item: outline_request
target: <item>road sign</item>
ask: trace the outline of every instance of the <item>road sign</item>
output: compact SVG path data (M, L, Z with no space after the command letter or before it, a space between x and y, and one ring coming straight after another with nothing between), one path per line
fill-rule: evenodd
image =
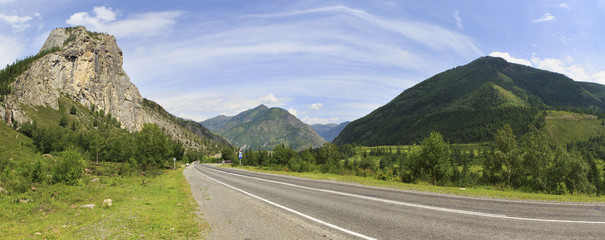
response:
M239 152L239 156L238 154L240 161L242 158L242 152Z

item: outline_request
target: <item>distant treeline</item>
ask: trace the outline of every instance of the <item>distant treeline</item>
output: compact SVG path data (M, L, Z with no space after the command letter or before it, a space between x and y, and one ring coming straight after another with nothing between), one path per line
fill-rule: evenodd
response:
M604 177L598 165L605 156L605 136L592 138L588 141L568 144L567 148L556 145L554 141L533 126L529 126L527 133L520 137L514 134L513 128L507 124L492 133L492 140L484 149L466 149L447 143L442 135L434 131L417 146L401 147L373 147L361 152L356 152L360 147L349 144L338 146L327 142L323 147L296 152L282 145L276 146L272 152L248 149L243 152L242 165L264 167L268 169L301 172L315 172L372 177L383 180L393 180L411 183L422 181L436 185L465 187L478 186L491 186L516 189L527 192L538 192L556 194L583 193L588 194L605 194ZM224 151L225 159L237 159L233 151ZM482 170L470 171L473 166Z

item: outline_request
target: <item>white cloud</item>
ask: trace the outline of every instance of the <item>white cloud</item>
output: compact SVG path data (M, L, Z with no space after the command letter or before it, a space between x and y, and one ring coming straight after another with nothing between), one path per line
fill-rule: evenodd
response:
M261 97L260 98L260 102L263 104L272 104L279 103L279 99L278 99L271 93L265 96Z
M572 57L568 56L563 59L549 58L541 59L534 56L532 60L536 65L536 67L541 69L559 73L563 74L577 81L587 81L591 78L590 74L587 74L585 70L581 65L574 64L573 65L574 61Z
M567 3L562 3L556 6L569 10L571 10Z
M455 11L454 14L454 18L456 21L456 23L459 29L463 29L464 27L463 23L462 25L462 20L460 16L459 15L459 11Z
M533 22L548 22L552 21L556 19L556 17L547 12L548 13L545 13L542 17L538 19L534 19Z
M320 110L320 108L324 105L321 103L313 103L315 104L311 104L309 107L309 109L314 110Z
M236 17L223 21L219 18L211 24L197 25L194 32L174 36L170 41L146 42L129 51L125 48L124 67L145 97L155 100L172 112L198 120L220 114L233 115L261 104L293 107L302 116L321 118L313 121L325 121L333 116L349 120L355 119L382 105L418 81L451 65L453 59L471 59L484 54L475 47L473 39L456 31L449 30L431 23L374 15L356 9L336 6L268 15L251 15ZM366 102L362 108L354 106L338 107L339 102ZM161 91L182 91L188 94L177 93L172 96L163 96ZM197 114L213 115L193 118ZM324 104L313 106L309 104L320 102ZM115 22L122 21L119 13Z
M387 19L375 16L364 11L343 6L332 6L284 13L264 15L251 15L248 17L286 17L306 14L321 13L345 13L355 17L368 23L402 35L408 39L437 51L453 51L465 55L481 55L480 52L472 42L470 38L464 35L449 30L433 24L421 22L406 21Z
M293 108L289 108L287 111L291 114L295 116L297 116L298 112L297 114L297 110Z
M324 124L335 123L339 123L339 118L335 117L329 118L323 118L305 117L300 121L302 121L309 125L318 124Z
M590 76L589 81L598 83L603 84L605 84L605 71L600 71L602 72L595 73Z
M276 97L272 94L254 98L247 97L243 95L235 95L230 92L225 90L213 92L205 91L201 94L198 90L189 92L173 91L168 91L160 89L156 92L152 93L153 97L151 99L163 106L166 110L179 116L197 121L202 121L206 119L220 115L234 116L246 110L254 108L262 104L272 107L278 107L286 105L291 100L286 98Z
M115 20L118 12L104 6L100 7L94 7L92 15L87 12L80 12L72 14L66 23L75 26L81 25L86 27L89 29L87 30L105 32L120 37L145 36L147 37L157 35L168 30L176 23L175 19L182 15L182 12L176 11L152 12L136 15L134 15L126 19L120 20Z
M605 84L605 71L589 73L584 66L575 63L575 60L570 56L566 56L560 59L556 58L546 58L542 59L532 55L531 61L536 68L559 73L563 74L572 79L576 81L583 81L594 82L602 84ZM528 60L520 59L526 61Z
M1 14L0 12L0 20L4 21L11 25L12 28L16 31L23 31L31 26L27 23L33 18L30 16L22 16L22 17L14 15L9 15Z
M0 35L0 69L4 68L8 64L15 62L21 53L24 49L24 47L20 40L14 37L9 37Z
M508 52L493 52L489 54L489 56L496 57L500 57L511 63L514 63L528 66L532 66L531 62L528 60L519 58L515 58L511 56Z
M116 12L112 11L112 9L104 6L100 7L95 7L94 6L93 11L95 14L97 19L108 22L116 20Z

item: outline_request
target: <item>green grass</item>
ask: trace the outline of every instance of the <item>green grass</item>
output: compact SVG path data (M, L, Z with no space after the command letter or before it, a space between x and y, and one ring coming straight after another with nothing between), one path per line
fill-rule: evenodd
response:
M237 167L238 168L253 171L294 176L322 180L332 180L342 182L349 182L373 186L394 188L398 189L422 191L440 193L452 194L465 196L480 197L498 198L520 200L564 201L577 202L605 202L605 196L585 195L557 195L537 193L529 193L517 191L510 189L501 189L496 187L482 186L474 188L443 187L439 186L434 186L423 182L416 184L412 184L395 181L384 181L366 177L354 176L346 176L334 174L326 174L310 172L299 173L295 172L290 172L266 170L247 166ZM230 167L230 165L220 165L224 167Z
M26 136L16 131L12 128L8 126L2 121L0 124L0 163L5 163L12 160L10 159L33 159L37 158L41 159L41 156L33 151L29 146L33 145L33 141Z
M386 145L384 146L369 147L365 146L359 146L354 149L356 155L362 155L365 151L369 155L372 148L380 148L381 150L388 151L389 147L391 149L391 153L396 153L398 148L404 153L408 153L410 148L414 145ZM456 147L467 154L471 150L477 156L481 150L485 150L489 149L488 144L484 143L467 143L465 144L452 144L452 147Z
M502 97L505 101L506 102L502 105L504 106L521 106L523 107L527 105L524 101L509 91L497 85L493 84L492 87L497 90L501 98Z
M593 116L584 114L575 113L560 111L548 111L547 113L545 131L557 141L561 144L565 144L574 141L584 141L589 139L590 137L605 133L605 126L601 125L602 121Z
M20 106L27 116L33 119L37 119L39 126L57 126L62 116L66 116L69 122L68 129L73 121L77 122L79 128L92 128L95 117L93 113L86 107L69 99L65 96L58 97L59 110L56 110L48 106L38 106L34 107L23 104ZM76 109L76 115L70 115L69 110L73 105Z
M81 239L85 238L114 239L201 239L201 233L210 227L195 214L197 205L191 195L190 189L180 169L176 171L168 171L156 177L132 176L128 177L84 175L80 186L66 186L61 184L49 185L39 185L37 190L18 195L8 195L0 194L0 231L3 239L28 239L37 237L51 239ZM110 207L102 207L103 200L107 197L111 198L114 204ZM86 204L95 204L94 209L80 208ZM100 172L106 171L102 166L96 168ZM95 178L100 180L97 182L91 182ZM21 203L21 198L29 202Z

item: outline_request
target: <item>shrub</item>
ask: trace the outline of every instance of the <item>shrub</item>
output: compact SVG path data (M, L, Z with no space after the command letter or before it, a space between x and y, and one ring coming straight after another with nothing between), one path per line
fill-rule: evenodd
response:
M58 160L54 167L53 172L53 182L58 183L62 182L68 185L74 186L79 184L79 178L81 175L83 168L83 162L82 157L79 152L72 147L70 147L63 152L63 156Z
M68 120L66 116L62 116L59 122L59 124L60 126L65 128L65 126L66 128L68 124Z

